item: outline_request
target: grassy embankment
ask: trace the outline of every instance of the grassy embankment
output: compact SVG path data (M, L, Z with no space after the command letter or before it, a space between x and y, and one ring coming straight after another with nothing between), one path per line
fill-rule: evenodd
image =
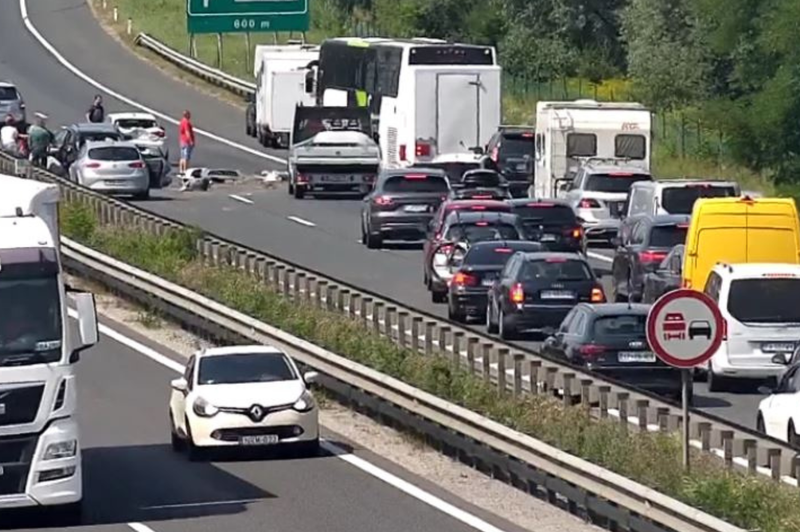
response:
M740 166L727 163L724 156L717 155L725 149L713 129L698 126L691 111L682 114L689 117L682 127L680 113L657 116L654 167L657 175L665 177L687 176L720 177L737 180L745 190L757 190L768 194L774 191L767 178ZM186 30L185 0L152 0L144 3L139 0L110 0L106 11L102 10L100 0L91 0L100 16L125 40L130 41L124 32L128 17L133 21L133 33L146 32L183 53L188 53L188 36ZM595 85L583 80L571 79L550 83L542 83L523 86L519 81L507 84L503 100L505 123L533 123L537 99L557 99L596 98L602 100L628 100L629 87L624 80L611 80ZM224 35L224 54L223 69L232 74L245 79L251 79L252 52L246 49L244 35ZM318 42L333 33L338 35L347 34L348 30L338 25L318 6L312 17L328 30L314 29L307 34L308 42ZM196 38L198 58L209 65L217 66L217 43L215 35L203 35ZM251 45L274 43L272 34L252 34ZM119 10L119 22L115 24L111 20L111 8L116 5ZM291 35L284 33L278 37L282 42L291 37L299 38L299 34ZM314 1L312 8L321 4Z
M199 292L224 304L339 354L491 418L506 425L656 489L746 529L758 529L763 532L800 532L800 491L759 477L749 477L725 470L720 463L694 454L691 474L683 474L679 439L673 434L626 432L618 422L592 420L582 408L564 406L553 398L530 396L516 398L509 394L499 395L497 389L443 357L427 357L399 347L390 341L365 330L358 321L304 304L290 301L238 270L203 266L197 259L194 244L197 234L189 231L175 231L163 237L156 237L139 230L123 230L100 226L92 212L79 204L64 204L61 211L61 223L64 234L109 255Z

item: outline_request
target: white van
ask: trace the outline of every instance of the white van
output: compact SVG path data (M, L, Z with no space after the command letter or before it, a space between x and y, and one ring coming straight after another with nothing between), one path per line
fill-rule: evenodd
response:
M723 342L719 349L712 357L708 366L708 385L711 392L727 390L735 379L758 379L778 377L786 370L785 365L773 363L772 358L778 354L783 354L788 361L800 341L800 265L787 264L750 263L746 264L717 264L709 275L704 292L717 303L724 319Z
M737 197L742 194L739 186L735 181L690 179L668 179L670 180L640 181L632 184L627 202L626 217L677 214L691 215L695 200L699 198L722 197Z

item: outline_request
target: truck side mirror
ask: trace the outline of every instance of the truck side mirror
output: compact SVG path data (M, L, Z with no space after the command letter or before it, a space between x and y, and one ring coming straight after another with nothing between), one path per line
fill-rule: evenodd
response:
M315 91L315 79L312 71L305 77L305 92L308 94L313 94Z
M95 300L93 294L86 292L72 294L72 296L78 316L78 320L80 343L72 352L70 359L71 364L79 360L80 352L85 350L97 344L99 338Z

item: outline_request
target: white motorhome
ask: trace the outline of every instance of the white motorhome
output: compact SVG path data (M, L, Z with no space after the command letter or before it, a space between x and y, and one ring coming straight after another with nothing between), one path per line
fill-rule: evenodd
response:
M379 38L333 38L321 44L318 80L316 90L318 104L328 106L368 107L371 112L385 166L390 168L432 162L438 155L452 153L470 153L473 148L485 146L501 123L501 68L497 63L496 51L493 47L450 43L433 39L394 40Z
M65 285L62 272L57 207L60 192L57 186L4 175L0 175L0 272L0 425L0 522L3 510L30 507L58 512L64 524L80 521L83 494L80 437L76 421L77 399L74 366L81 352L97 342L97 323L93 294L72 292ZM68 317L67 295L77 314L77 329Z
M306 80L313 80L315 64L319 57L319 46L311 45L259 45L256 49L254 64L254 74L256 81L256 93L254 97L254 123L247 128L259 141L261 145L275 147L288 147L290 133L293 127L294 111L297 105L315 106L315 98Z
M536 116L535 155L536 163L532 197L555 197L564 184L571 179L579 166L581 160L594 158L609 159L624 159L630 164L650 173L652 137L651 133L652 115L650 110L638 103L600 102L592 100L579 100L571 102L538 102Z

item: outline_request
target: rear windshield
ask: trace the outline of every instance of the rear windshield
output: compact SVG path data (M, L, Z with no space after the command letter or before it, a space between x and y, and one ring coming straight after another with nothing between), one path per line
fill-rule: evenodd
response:
M417 192L422 193L428 192L435 193L439 192L443 193L447 193L449 189L447 181L443 178L439 176L415 176L398 176L392 177L386 180L383 186L383 191L391 193L402 192L413 193Z
M533 137L524 137L520 134L515 134L504 137L500 145L498 157L500 163L503 164L509 159L522 159L526 156L532 157L534 153L534 141Z
M547 205L535 204L517 206L513 207L513 213L518 215L522 221L526 223L557 224L569 225L570 224L577 224L575 214L571 207L564 205Z
M499 175L493 172L477 172L465 177L462 181L465 186L474 187L496 187L500 185L501 179Z
M103 147L101 148L94 148L89 150L88 155L90 159L102 161L136 161L140 159L139 151L134 148L126 147Z
M120 119L115 122L121 128L126 129L141 128L145 129L150 128L157 127L156 121L151 119Z
M594 323L592 331L594 340L613 339L642 339L646 337L646 320L647 316L643 314L630 314L626 315L604 316L598 318Z
M759 279L745 279L731 281L728 303L728 310L732 317L741 322L764 323L800 323L800 279L792 278L763 278Z
M96 142L111 141L115 141L122 140L121 134L114 132L85 132L80 134L80 142L85 143L88 141Z
M451 183L461 182L462 177L464 173L470 170L481 168L478 162L473 163L425 163L424 166L430 168L440 169L444 171Z
M464 264L469 265L503 266L512 255L518 251L537 251L541 249L540 246L533 245L519 246L521 245L509 246L502 245L499 243L496 245L483 245L471 247L464 260Z
M14 87L9 87L0 87L0 100L4 100L6 101L11 100L15 100L18 98L16 90Z
M627 193L633 183L640 181L648 181L652 180L651 176L646 174L621 175L601 174L593 174L588 177L587 182L584 187L587 191L614 193Z
M670 225L672 226L654 226L651 231L649 245L652 247L656 247L671 248L680 244L685 244L688 226Z
M691 214L695 200L699 198L728 197L736 196L736 190L731 186L683 186L681 187L667 187L662 192L661 207L667 212L671 214Z
M445 240L467 240L473 242L487 240L518 240L522 238L515 226L504 223L479 222L472 224L456 224L451 226L448 230L445 236Z
M586 263L580 260L569 259L565 260L556 260L539 259L526 262L521 277L521 281L557 280L564 281L578 281L591 280L593 277L592 273Z

